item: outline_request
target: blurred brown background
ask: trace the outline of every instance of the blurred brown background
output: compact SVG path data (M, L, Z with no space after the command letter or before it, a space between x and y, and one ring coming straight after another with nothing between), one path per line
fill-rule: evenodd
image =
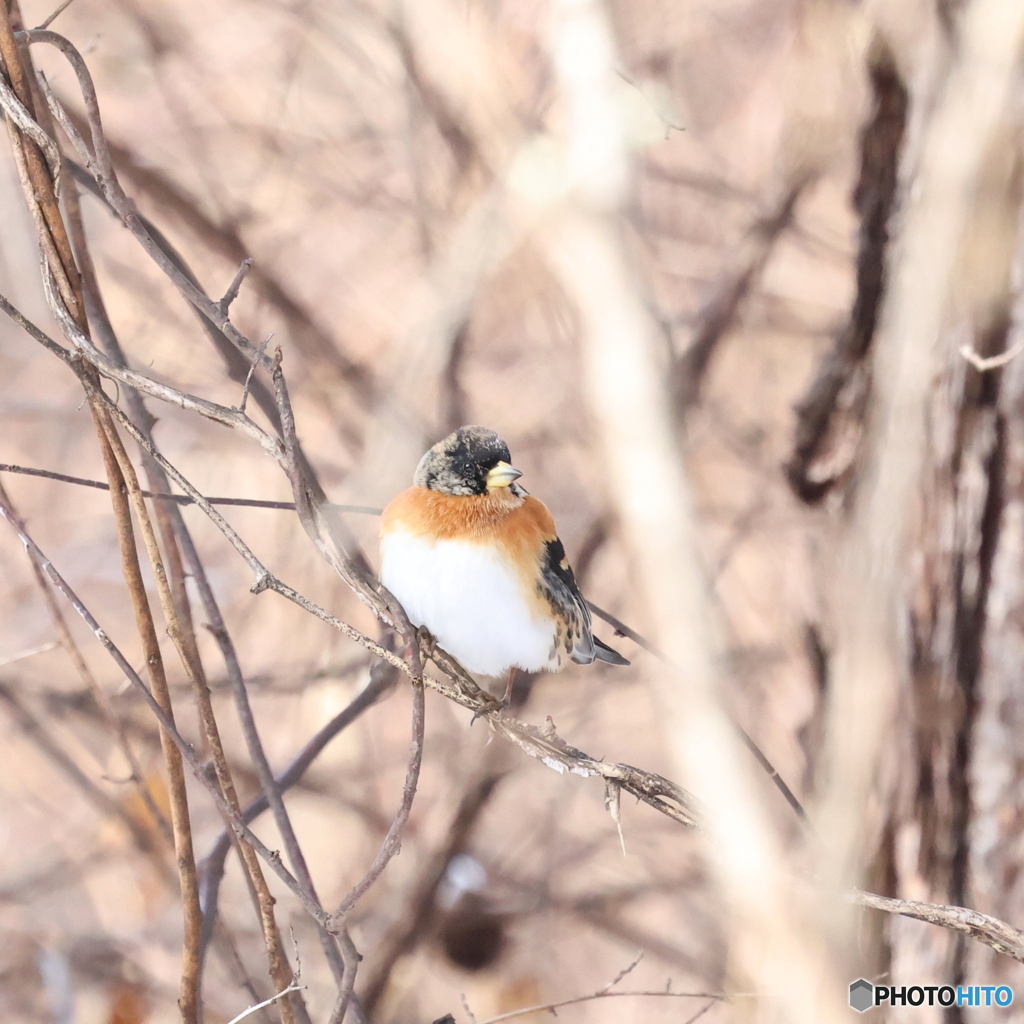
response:
M485 423L506 438L528 489L550 506L587 596L643 633L648 615L612 512L582 390L577 317L528 232L501 215L500 185L545 165L530 141L559 117L547 54L548 6L531 0L378 2L78 0L53 24L86 54L124 188L185 257L210 295L220 295L245 256L255 261L232 315L249 337L282 346L302 441L333 500L380 505L407 483L422 450L460 423ZM897 163L929 108L924 95L955 53L957 4L752 0L683 4L636 0L610 6L633 159L625 242L663 336L698 513L702 561L722 628L730 708L805 802L814 801L830 643L831 553L856 467L871 330L849 339L883 257ZM367 980L421 899L427 909L383 981L372 1020L427 1023L445 1013L476 1018L597 991L644 950L625 987L718 993L728 981L720 910L691 834L646 807L623 800L624 856L598 782L559 775L494 739L457 707L428 693L424 774L403 849L351 920ZM894 767L873 829L868 888L891 895L962 904L1020 923L1021 747L1016 577L1022 541L997 525L1020 498L1010 386L952 356L936 383L928 501L921 506L905 628L912 650ZM98 789L147 821L96 706L59 648L3 662L54 640L53 625L16 537L0 529L0 725L0 1015L5 1021L175 1021L181 919L176 894L119 822L102 813L45 744L60 748ZM241 655L271 763L278 768L367 681L367 653L272 594L251 596L249 571L197 511L186 512ZM408 750L408 695L402 687L334 740L288 800L324 904L336 903L370 863L396 808ZM126 232L89 196L82 205L110 314L132 365L192 393L236 405L239 393L194 317ZM628 640L615 641L633 666L577 668L537 681L521 714L594 755L671 775L648 685L657 664ZM1018 107L1013 103L984 166L948 317L948 332L987 355L1011 346L1020 161ZM0 323L0 461L102 479L102 464L77 382L6 320ZM2 479L36 539L131 657L140 657L105 494L6 473ZM164 405L155 431L165 453L203 493L289 500L287 481L250 440ZM865 977L1024 985L1021 968L920 923L864 921ZM292 514L239 507L227 517L275 574L367 633L373 619L316 556ZM259 934L237 865L231 857L220 906L226 940L211 953L205 986L207 1021L227 1021L252 1001L245 975L268 997ZM36 243L6 148L0 156L0 290L54 335L39 283ZM73 622L91 667L125 722L157 796L162 793L156 726L86 629ZM312 1019L325 1019L334 991L307 915L277 886L285 945L299 956ZM600 1000L558 1010L566 1022L687 1021L704 1003L654 997ZM481 798L459 862L477 889L456 906L450 882L422 893L461 800ZM799 406L834 350L845 368L819 439L795 461ZM256 792L210 637L199 636L243 798ZM222 824L196 786L191 790L197 857L205 856ZM56 92L79 110L73 75L51 52L35 54ZM764 779L763 798L785 837L798 835L792 812ZM472 951L503 939L483 967L452 958L468 929ZM998 544L1008 562L992 634L990 596ZM199 737L183 677L173 677L183 731ZM348 517L374 559L374 520ZM41 23L51 5L25 0L25 24ZM271 821L256 826L271 848L280 845ZM493 791L476 792L487 773L501 773Z

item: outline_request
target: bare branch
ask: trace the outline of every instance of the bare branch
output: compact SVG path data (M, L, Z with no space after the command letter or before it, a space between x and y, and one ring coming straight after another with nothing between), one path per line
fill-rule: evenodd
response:
M606 992L613 988L633 971L643 959L645 954L642 948L633 960L616 975L612 980L607 983L601 991Z
M265 1007L270 1005L291 993L305 990L306 986L293 983L273 996L263 1001L248 1008L228 1022L228 1024L235 1024Z
M40 127L0 74L0 106L15 125L38 145L44 155L54 183L55 196L60 199L61 189L61 155L55 141Z
M331 378L340 377L349 387L347 392L357 410L371 401L373 392L372 382L365 368L347 358L329 330L319 325L282 280L264 263L256 261L247 279L286 322L290 339L298 348L307 364L329 370ZM120 177L129 181L135 191L169 212L187 226L205 247L232 262L239 262L247 255L248 247L233 224L216 222L202 209L202 205L177 182L173 181L159 169L138 159L130 149L107 138L108 146ZM106 206L106 202L94 179L83 171L84 183ZM166 241L146 219L139 216L156 242L163 245ZM344 423L339 428L347 435L354 435L351 425ZM80 123L74 111L67 110L68 117L76 126ZM241 380L241 376L229 368L232 379ZM311 382L315 386L320 374L315 374Z
M76 47L63 36L48 30L32 30L18 35L31 44L44 43L57 47L69 61L77 77L85 105L90 131L92 151L74 127L51 91L46 90L47 102L71 140L88 170L93 173L111 207L151 257L187 300L199 310L249 359L258 359L258 348L237 329L217 303L199 289L152 237L118 182L104 135L95 89L89 69ZM263 364L270 370L269 361L264 357Z
M50 641L45 643L35 646L0 659L0 668L3 668L22 660L33 657L38 654L47 652L61 645L56 641Z
M100 490L109 490L109 484L102 482L49 471L10 464L0 463L0 472L33 476ZM204 496L209 505L217 505L262 508L291 511L295 511L295 504L291 502L271 501L267 500L211 496ZM142 490L143 496L173 502L180 505L196 504L192 496ZM373 515L379 515L382 510L374 507L357 505L340 505L332 504L332 508L344 512ZM0 295L0 308L5 300Z
M530 1014L546 1011L557 1017L555 1011L566 1006L608 998L627 997L694 998L711 1000L709 1006L717 1002L726 1001L726 995L706 992L678 992L667 990L617 991L612 988L639 963L642 955L604 987L592 993L567 999L511 1011L486 1019L478 1024L492 1024ZM706 1012L707 1007L700 1012Z
M43 553L24 529L20 527L6 505L0 500L0 515L12 526L31 557L38 562L57 588L66 597L97 639L109 653L134 689L139 693L165 732L176 745L198 781L210 796L219 811L231 825L236 835L248 842L272 868L289 890L298 897L313 918L321 923L326 923L327 915L310 901L302 888L283 864L279 855L268 848L245 824L225 800L218 787L210 779L192 747L182 736L133 667L53 564Z
M101 814L119 819L129 833L140 850L149 853L154 853L152 837L141 828L139 822L130 817L120 804L96 784L62 748L37 717L25 705L11 686L0 680L0 699L22 732L78 789Z
M398 675L394 667L382 661L371 674L371 681L348 705L317 732L275 781L277 789L282 794L299 782L307 770L331 740L386 694L394 685ZM230 848L233 834L229 828L219 836L199 868L201 894L204 916L202 956L208 948L216 918L220 885L223 876L225 859ZM269 807L269 795L263 793L244 808L241 819L248 825Z
M375 948L373 960L364 974L360 998L363 1010L372 1016L386 990L395 965L431 933L431 923L437 911L437 895L452 859L465 848L472 830L504 775L493 767L494 757L485 757L481 771L472 772L442 842L423 862L416 881L411 887L404 912L396 915L395 922Z
M124 725L114 710L107 695L90 670L69 628L65 617L46 577L36 562L29 558L38 587L56 628L62 646L74 665L79 676L92 693L130 769L130 779L158 829L162 832L169 845L173 844L173 836L170 825L145 781L142 769L129 741ZM141 837L133 830L133 835L141 849L154 855L154 860L160 873L167 874L167 863L146 837ZM0 500L16 515L11 499L0 481ZM0 663L1 667L13 658Z
M244 414L253 377L258 363L263 356L267 346L274 336L272 332L264 340L260 346L257 358L252 361L244 382L241 400L238 409Z
M373 863L364 876L343 899L331 916L332 923L342 921L358 901L379 877L388 863L400 851L402 833L414 800L422 760L425 718L423 678L413 679L413 736L401 804L378 853Z
M1024 339L1020 339L1008 351L989 357L983 357L970 345L966 344L960 347L959 354L980 372L985 372L1005 366L1024 351Z
M690 1024L717 1002L725 1001L726 997L718 994L699 992L677 992L660 990L614 991L600 991L555 1002L526 1007L495 1016L479 1022L479 1024L492 1024L539 1012L548 1012L555 1016L555 1011L566 1006L608 998L627 997L682 998L698 998L712 1000L694 1017L683 1024Z
M699 400L702 384L714 352L733 324L745 299L756 286L780 238L793 221L797 202L811 183L813 177L806 173L799 176L786 189L773 210L755 221L714 294L698 313L696 328L687 348L672 370L672 390L677 416L681 416Z
M75 1L73 0L65 0L36 28L41 29L47 29L56 19L61 14Z
M231 283L222 298L215 304L217 308L223 315L227 315L230 307L237 297L241 286L253 263L252 258L246 258L242 262ZM263 342L260 352L261 357L267 342Z
M927 903L879 896L870 892L855 890L848 894L847 899L854 904L922 921L968 935L998 952L1024 963L1024 932L1005 922L991 916L963 907Z
M112 424L107 431L108 440L117 460L139 523L156 582L167 631L173 642L192 685L202 726L210 749L218 784L234 814L240 817L240 806L214 712L210 693L194 642L190 644L178 615L156 538L134 469ZM286 990L293 979L275 918L274 901L254 851L248 843L240 841L240 853L243 864L257 898L258 912L267 949L270 977ZM309 1018L302 1008L301 997L296 996L281 1005L286 1024L299 1020L305 1022ZM200 978L200 941L202 922L201 911L193 947L195 977ZM316 902L315 894L303 883L311 902ZM198 883L196 883L196 901L198 909Z
M557 735L550 717L543 729L491 711L484 715L492 730L514 743L525 752L559 773L567 772L585 777L595 776L620 787L679 823L697 828L707 815L694 797L664 777L624 764L609 763L593 758L568 744Z
M744 744L754 757L801 821L806 823L807 815L803 806L782 777L751 736L739 723L734 721L733 724ZM588 601L588 606L595 615L612 625L618 634L628 637L646 651L666 664L670 664L671 660L651 642L611 614Z
M68 232L58 204L57 187L59 164L48 171L31 145L19 134L11 114L12 147L26 202L35 222L43 258L43 283L49 305L70 337L78 337L91 348L82 286ZM108 480L125 582L129 593L153 691L150 696L173 728L173 710L151 608L145 591L121 471L109 440L112 427L93 386L94 370L82 374ZM179 1005L184 1024L197 1024L199 1017L198 945L201 919L188 804L181 754L168 734L161 733L160 741L167 773L173 837L181 892L184 927ZM29 117L32 113L32 66L24 60L13 35L11 9L0 8L0 53L14 92ZM24 541L27 536L7 502L0 500L0 512L15 526ZM53 347L58 354L67 355L60 346Z
M909 94L891 51L881 40L875 40L869 68L874 104L872 115L860 134L860 169L852 200L860 216L856 274L857 291L848 321L837 337L832 351L825 357L814 380L798 407L793 452L785 468L790 484L802 500L811 503L821 500L837 480L834 472L821 479L812 472L832 434L836 434L844 403L839 401L844 392L850 394L873 344L888 274L890 221L897 202L899 161L904 142L909 109ZM854 407L845 414L849 419L860 411Z
M126 492L127 484L114 447L121 448L113 427L94 391L89 398L100 441L100 446L111 487L111 499L118 531L118 540L122 558L122 570L134 611L153 695L169 723L174 724L174 714L166 672L152 611L143 581ZM161 732L160 740L168 777L168 787L171 799L171 822L180 883L185 925L182 959L182 1014L186 1022L199 1021L199 969L198 952L201 916L188 801L181 753L167 732Z

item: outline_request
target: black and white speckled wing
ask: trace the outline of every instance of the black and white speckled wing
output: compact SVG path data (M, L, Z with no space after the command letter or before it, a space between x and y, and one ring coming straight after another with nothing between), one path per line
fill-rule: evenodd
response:
M591 613L580 592L560 539L546 541L542 562L542 584L545 595L555 615L558 625L556 644L571 660L579 664L591 664L595 659L621 665L629 663L619 654L593 637L591 627Z

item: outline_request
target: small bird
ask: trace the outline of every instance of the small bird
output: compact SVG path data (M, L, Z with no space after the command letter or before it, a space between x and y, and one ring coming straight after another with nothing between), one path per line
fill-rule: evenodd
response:
M411 486L385 507L380 524L380 580L400 601L413 625L426 627L442 647L472 673L497 678L508 673L507 699L515 669L559 671L570 661L586 665L598 660L617 665L629 665L627 660L592 635L590 611L579 590L548 508L516 482L523 474L512 466L507 444L490 429L465 425L436 444L421 458Z

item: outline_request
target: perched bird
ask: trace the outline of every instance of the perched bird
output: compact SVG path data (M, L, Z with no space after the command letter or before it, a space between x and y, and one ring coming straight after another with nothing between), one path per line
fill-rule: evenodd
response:
M585 665L597 660L621 666L630 662L592 635L590 611L578 588L548 508L515 482L523 475L511 465L509 448L491 429L465 425L435 445L421 458L411 487L394 498L383 511L380 528L381 580L402 604L412 624L428 628L440 646L472 673L497 678L509 673L508 692L515 669L559 671L570 661Z

